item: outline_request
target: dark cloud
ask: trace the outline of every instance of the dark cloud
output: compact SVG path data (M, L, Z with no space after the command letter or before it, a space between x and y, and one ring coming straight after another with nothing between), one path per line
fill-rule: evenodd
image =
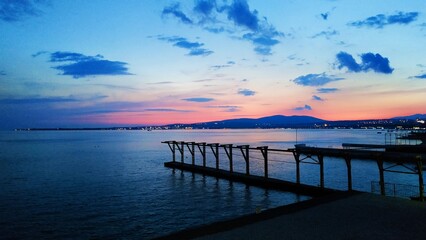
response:
M166 15L172 15L179 19L182 22L186 24L191 24L194 22L186 16L180 9L180 7L179 3L176 3L168 7L165 7L162 12L163 16Z
M248 89L240 89L239 91L238 89L238 94L245 96L253 96L257 93L255 91Z
M230 22L235 26L247 32L240 39L249 41L255 46L254 51L260 55L272 55L271 47L279 43L280 42L276 38L284 36L283 34L277 31L272 25L268 23L266 18L259 18L257 10L251 10L246 0L235 0L230 3L226 1L221 2L222 6L218 6L218 2L214 0L196 0L192 13L193 13L192 20L180 10L179 4L175 4L170 7L164 8L163 14L172 14L183 22L189 24L198 26L203 28L204 30L215 33L236 33L233 29L226 24ZM216 19L220 15L227 18L228 22L222 18L221 20Z
M69 75L75 78L79 78L83 77L101 75L130 75L126 66L128 64L124 62L105 60L104 61L103 56L99 55L93 56L87 56L79 53L67 52L56 52L50 53L50 62L55 63L62 63L62 65L51 67L55 69L62 71L62 75ZM32 55L36 57L42 54L39 53Z
M191 42L184 40L186 41L179 41L174 44L174 46L175 46L188 49L197 48L198 48L204 45L204 44L196 42Z
M324 101L322 98L316 95L313 95L312 98L313 100L318 101Z
M38 16L42 14L42 11L40 10L40 6L45 4L46 1L40 0L0 0L0 19L6 22L14 22L23 20L29 16Z
M292 110L299 111L308 110L308 111L312 110L312 107L308 105L305 104L303 107L297 107Z
M419 14L418 12L398 12L397 14L393 15L377 14L379 15L369 17L364 20L352 22L348 24L356 27L365 27L382 28L385 26L395 24L403 24L405 25L417 20L417 18Z
M213 51L204 48L200 48L205 45L203 43L195 42L188 41L187 39L183 37L173 36L169 37L163 36L157 36L157 39L160 40L169 42L174 43L173 46L186 49L189 50L188 56L205 56L209 55L213 53Z
M337 67L340 69L347 68L349 72L362 72L360 71L366 72L372 70L378 73L391 74L394 69L390 67L388 58L382 57L380 54L368 53L361 54L361 59L362 63L358 64L353 57L353 56L345 52L341 52L336 55L337 61Z
M227 8L228 18L228 19L233 21L236 25L247 27L249 29L253 31L257 31L259 27L259 21L256 10L252 11L250 11L248 4L245 0L234 0L232 4Z
M327 75L324 73L320 74L311 74L300 76L293 80L292 81L297 84L299 85L306 86L321 86L333 81L343 80L345 78L339 78L331 75Z
M0 76L6 76L6 75L5 71L0 71Z
M191 98L181 99L185 101L196 102L207 102L214 101L214 99L212 98L197 97L195 98Z
M328 11L327 13L322 13L320 14L323 19L323 20L327 20L329 15Z
M361 71L361 68L359 64L357 63L356 62L352 55L349 54L345 52L341 52L336 55L336 57L339 63L338 68L341 69L345 67L348 68L349 71L353 72L357 72Z
M332 93L337 91L340 89L334 88L320 88L316 90L318 91L316 92L325 94L328 93Z
M216 4L216 1L214 0L196 0L195 2L194 11L203 15L208 16L212 13L215 8Z
M420 74L422 75L415 76L415 78L422 79L426 79L426 74Z

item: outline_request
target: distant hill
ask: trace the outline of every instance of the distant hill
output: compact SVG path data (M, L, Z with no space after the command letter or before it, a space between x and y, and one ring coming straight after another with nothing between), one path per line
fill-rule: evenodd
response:
M399 119L403 119L412 120L421 119L425 120L426 118L426 114L416 114L407 116L402 116L391 118L396 120Z
M325 120L313 117L307 116L292 116L274 115L276 116L271 116L254 119L250 118L231 119L219 121L205 122L203 123L189 124L186 126L197 128L269 128L292 127L311 127L317 124L321 124L327 122Z

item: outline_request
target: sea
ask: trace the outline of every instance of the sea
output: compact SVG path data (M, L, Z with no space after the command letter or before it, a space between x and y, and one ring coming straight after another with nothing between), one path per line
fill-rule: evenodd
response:
M172 160L171 149L161 141L187 141L257 146L267 146L278 149L291 149L296 144L306 144L310 146L342 148L342 143L384 144L390 135L384 130L368 129L249 129L233 130L215 130L89 131L0 131L0 239L150 239L181 230L207 224L309 199L310 197L292 193L254 187L239 183L164 167L164 162ZM353 186L355 190L370 192L374 181L380 180L376 162L357 160L352 162ZM295 162L291 153L270 153L269 172L270 177L291 181L295 181ZM346 164L340 159L326 158L324 162L325 186L336 189L347 189ZM301 164L301 182L307 184L319 186L319 166L314 164ZM414 185L418 184L418 179L413 175L385 173L385 181ZM253 152L251 159L250 173L263 176L263 161L260 153ZM245 172L244 161L240 152L234 150L235 171ZM221 151L220 169L228 169L229 165L225 153ZM214 157L208 149L207 166L214 166ZM191 157L187 149L184 162L191 163ZM201 165L201 155L196 151L196 163Z

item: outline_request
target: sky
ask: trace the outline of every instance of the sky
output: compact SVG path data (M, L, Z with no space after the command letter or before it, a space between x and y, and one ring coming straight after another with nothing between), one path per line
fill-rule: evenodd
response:
M306 115L328 120L382 119L426 112L426 2L422 0L286 0L197 0L193 1L141 0L0 0L0 129L51 127L87 127L159 125L177 123L192 123L237 118L256 118L273 115Z

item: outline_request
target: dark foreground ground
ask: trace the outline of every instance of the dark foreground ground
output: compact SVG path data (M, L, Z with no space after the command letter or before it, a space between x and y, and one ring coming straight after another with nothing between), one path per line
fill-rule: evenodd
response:
M231 220L186 230L163 237L163 239L269 239L388 239L426 239L426 202L420 202L365 193L339 193L269 210L260 213L245 216Z

